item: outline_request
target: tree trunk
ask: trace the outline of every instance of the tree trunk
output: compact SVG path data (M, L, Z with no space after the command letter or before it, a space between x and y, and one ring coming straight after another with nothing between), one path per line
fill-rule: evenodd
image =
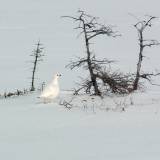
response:
M37 54L35 58L34 65L32 74L32 78L31 87L30 91L35 91L34 83L35 77L36 66L37 66L38 55Z
M85 38L85 42L87 54L87 62L90 75L91 80L94 88L94 94L100 96L101 96L101 93L98 87L97 80L96 82L96 77L93 71L91 60L91 53L89 47L89 42L86 31L86 27L84 23L83 22L83 27Z
M144 49L143 40L143 36L141 32L140 34L140 41L139 39L140 43L140 47L139 58L137 65L137 69L136 76L133 86L133 90L137 90L138 88L139 81L140 77L141 66L143 58L143 47Z

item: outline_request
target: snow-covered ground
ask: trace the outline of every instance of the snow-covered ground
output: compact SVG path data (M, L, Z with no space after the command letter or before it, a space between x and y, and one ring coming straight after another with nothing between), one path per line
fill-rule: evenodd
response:
M24 96L5 99L0 99L0 159L5 160L84 160L153 160L160 160L160 92L156 91L148 91L143 93L136 93L126 97L105 97L104 99L96 98L93 99L89 96L83 96L73 97L69 92L61 92L60 96L54 103L44 104L37 98L38 94L32 94ZM60 101L64 100L68 101L69 99L73 98L72 103L76 105L70 110L58 104ZM84 100L87 100L87 108L84 107ZM123 107L125 107L125 111L121 111Z

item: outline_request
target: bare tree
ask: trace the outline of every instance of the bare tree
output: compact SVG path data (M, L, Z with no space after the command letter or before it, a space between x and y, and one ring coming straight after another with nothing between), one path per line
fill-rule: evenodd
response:
M32 76L32 78L30 91L35 91L35 83L34 85L35 81L35 74L37 67L38 62L41 61L42 61L42 56L43 58L44 54L42 54L43 48L40 46L42 45L39 40L38 43L36 45L36 49L34 49L33 53L34 54L30 55L34 57L33 63L32 61L33 65Z
M68 16L63 16L63 17L72 19L77 23L77 27L75 29L81 30L79 36L83 34L85 43L86 53L86 57L82 58L78 58L78 60L76 61L71 61L69 65L66 66L71 68L69 69L73 69L77 67L79 67L78 68L82 66L89 71L90 79L87 79L86 81L88 85L87 84L86 92L90 92L90 91L93 86L93 94L96 95L101 96L101 92L98 86L97 77L97 73L96 72L97 68L101 68L102 65L107 64L112 62L106 59L100 60L96 59L95 55L91 52L90 45L92 40L96 37L101 35L105 35L109 36L114 37L118 36L117 33L112 30L112 26L108 26L98 23L98 18L87 14L83 11L80 11L79 9L78 14L80 14L76 17ZM81 85L83 86L78 90L79 92L81 89L86 87L86 83L85 85Z
M148 40L144 38L144 33L148 28L152 27L152 21L157 18L153 16L149 16L148 15L147 20L144 20L140 21L133 26L136 28L136 29L138 33L139 49L139 56L137 66L136 76L134 82L133 86L133 90L137 90L138 88L138 86L140 78L144 78L150 81L150 77L153 76L160 75L158 74L151 74L153 73L149 74L148 73L146 74L141 74L142 60L143 62L144 55L143 53L145 48L155 46L160 44L157 40L148 39L150 40Z

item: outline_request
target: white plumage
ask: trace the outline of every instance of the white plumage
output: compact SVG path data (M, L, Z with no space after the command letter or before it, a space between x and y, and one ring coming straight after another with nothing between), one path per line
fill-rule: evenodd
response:
M41 98L45 101L50 101L54 99L58 96L60 91L59 86L58 80L61 75L59 74L55 74L52 81L48 84L42 92L40 96L40 98Z

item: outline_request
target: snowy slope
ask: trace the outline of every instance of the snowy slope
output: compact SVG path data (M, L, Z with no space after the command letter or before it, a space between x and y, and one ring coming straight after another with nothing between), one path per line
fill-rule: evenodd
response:
M81 96L75 98L78 106L69 110L62 106L57 105L60 99L70 99L72 96L68 92L61 93L60 98L55 102L48 104L40 103L39 99L36 98L37 94L0 100L0 159L7 160L45 160L90 160L139 160L160 160L160 126L159 128L160 120L160 93L151 91L147 93L137 93L131 96L135 105L129 105L130 98L127 97L126 105L126 109L125 113L120 110L105 110L105 108L116 108L115 101L118 105L120 101L124 101L124 97L115 98L113 97L107 97L102 101L106 101L101 109L95 108L93 113L92 106L88 105L88 109L84 109L80 101L91 97ZM94 103L100 104L102 103L100 99L96 98Z

